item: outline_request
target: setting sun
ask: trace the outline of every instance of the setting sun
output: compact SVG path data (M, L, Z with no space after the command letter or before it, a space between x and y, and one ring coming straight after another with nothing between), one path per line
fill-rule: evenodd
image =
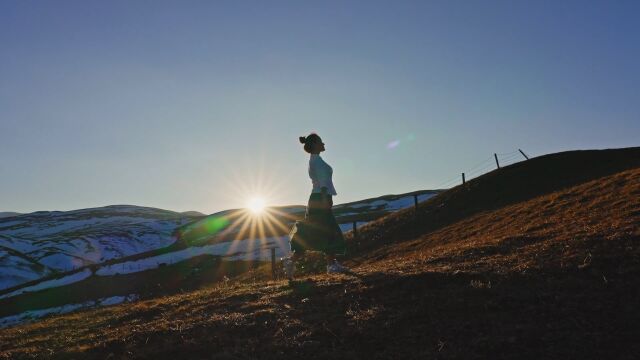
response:
M265 207L265 201L261 198L255 197L257 198L252 198L249 202L247 207L250 210L255 214L260 214L258 213L264 212L263 211Z

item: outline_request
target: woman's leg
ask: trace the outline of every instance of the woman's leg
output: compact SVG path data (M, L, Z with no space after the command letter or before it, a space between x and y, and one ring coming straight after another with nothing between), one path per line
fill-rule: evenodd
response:
M325 211L324 229L327 236L332 237L331 233L328 228L330 222L329 220L333 217L332 210L333 203L332 199L332 195L324 193L323 192L323 196ZM335 259L335 253L330 249L325 250L325 255L326 263L328 266L334 263ZM330 244L332 239L329 239L328 242Z
M344 247L345 247L343 234L332 211L333 201L330 195L327 200L328 207L326 215L325 227L329 237L327 247L325 251L327 266L327 273L351 273L350 270L339 263L336 258L337 253L344 253Z
M302 235L296 233L297 240L294 246L293 239L292 240L291 251L288 256L284 259L284 263L285 271L289 280L293 280L296 262L302 261L307 250L314 250L310 247L313 243L309 237L316 226L313 224L317 222L318 214L322 209L320 194L316 193L312 193L309 198L303 221L299 226L304 227L305 231L303 231L299 228L297 230L302 232Z

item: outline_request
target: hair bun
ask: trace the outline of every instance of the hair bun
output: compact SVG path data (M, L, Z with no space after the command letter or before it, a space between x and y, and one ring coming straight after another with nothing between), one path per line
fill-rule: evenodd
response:
M303 136L299 137L299 139L300 143L305 144L306 142L306 137Z

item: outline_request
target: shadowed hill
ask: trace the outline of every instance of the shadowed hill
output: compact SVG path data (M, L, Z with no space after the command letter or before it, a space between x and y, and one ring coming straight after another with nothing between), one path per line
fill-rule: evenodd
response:
M634 359L639 357L640 313L636 310L640 294L640 156L638 148L600 151L570 152L545 156L495 171L442 194L422 204L417 215L408 209L386 216L364 227L349 263L356 275L309 275L289 285L286 281L265 281L266 274L257 271L207 289L130 304L54 317L35 323L0 331L0 355L9 358L51 357L56 358L216 358L235 359L258 358L340 358L359 359L396 358L481 359L600 358Z
M481 212L494 210L508 205L524 201L632 168L640 167L640 147L620 149L573 151L551 154L514 164L486 174L462 185L457 186L440 195L420 204L417 213L412 209L402 210L363 226L358 232L359 239L352 241L352 251L357 253L384 243L402 241L434 230Z

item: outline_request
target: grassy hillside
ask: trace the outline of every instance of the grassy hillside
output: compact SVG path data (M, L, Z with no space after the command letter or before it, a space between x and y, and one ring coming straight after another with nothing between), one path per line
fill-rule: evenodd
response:
M294 283L267 280L263 272L254 272L195 291L45 319L37 323L0 330L0 358L198 358L244 359L249 358L467 358L590 358L640 358L640 312L636 311L640 295L640 148L614 150L569 152L544 156L498 170L443 193L421 204L417 213L411 209L399 211L364 226L356 238L349 236L353 257L346 262L355 269L355 276L318 274L305 276Z
M0 328L5 326L3 318L25 312L45 311L54 314L56 307L99 300L106 297L135 295L144 298L194 289L227 276L231 276L269 259L270 247L276 247L276 256L283 256L288 249L288 233L292 222L304 215L304 206L285 206L267 209L261 216L253 216L245 210L234 209L206 216L176 229L177 241L163 247L153 246L147 251L130 251L130 254L64 272L54 272L49 275L0 290ZM82 219L100 217L100 223L82 224L82 234L98 234L106 231L106 240L115 239L114 234L122 233L140 226L135 217L127 217L125 222L112 218L115 210L155 217L169 216L184 215L163 210L128 206L110 206L102 208L55 213L52 220L51 212L38 214L44 221L28 222L32 216L26 215L19 224L9 223L8 228L67 228ZM423 201L439 194L439 190L422 190L409 193L382 196L334 206L334 213L343 228L352 228L352 221L357 221L359 225L405 207L414 206L414 200ZM37 262L21 253L0 245L0 260L4 259L4 269L0 265L0 281L18 269L16 258L23 259L21 265L38 266ZM129 244L137 241L133 232L131 241L117 241L121 249L130 248ZM62 245L73 239L58 236ZM50 248L54 248L59 243L50 239ZM9 258L2 256L2 252L13 255Z

